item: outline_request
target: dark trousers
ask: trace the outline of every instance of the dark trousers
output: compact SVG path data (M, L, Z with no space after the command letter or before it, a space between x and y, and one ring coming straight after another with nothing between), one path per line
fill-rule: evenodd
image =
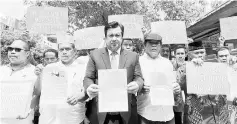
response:
M120 114L112 115L108 113L107 113L104 123L105 124L124 124L124 121Z
M182 124L182 112L174 112L175 120L175 124Z
M139 117L139 123L137 124L175 124L175 119L174 118L171 120L166 122L156 121L152 121L148 120L140 115L138 115Z

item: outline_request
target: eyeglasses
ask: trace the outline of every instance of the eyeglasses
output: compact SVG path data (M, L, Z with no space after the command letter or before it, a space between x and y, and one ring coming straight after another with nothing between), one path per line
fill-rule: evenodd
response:
M61 52L65 50L68 51L72 50L72 48L60 48L59 51Z
M19 52L23 50L25 51L29 51L24 49L18 48L8 47L7 50L8 52L12 52L14 49L15 52Z

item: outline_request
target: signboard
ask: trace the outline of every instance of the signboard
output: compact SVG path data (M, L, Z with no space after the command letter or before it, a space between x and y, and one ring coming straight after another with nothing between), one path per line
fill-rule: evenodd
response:
M191 62L186 64L187 86L187 93L194 94L199 94L208 95L206 94L215 95L228 95L230 92L230 86L228 78L228 68L226 64L220 63L204 62L202 66L197 66Z
M130 14L124 14L122 15L109 15L108 18L108 22L116 21L122 23L136 23L140 25L140 27L143 27L143 17L142 15Z
M104 34L104 26L98 26L96 27L92 27L86 28L79 30L75 31L74 34L75 45L78 50L83 49L89 49L98 48L100 45L104 40L105 35Z
M234 16L226 18L221 18L220 21L221 37L222 36L226 39L224 40L237 39L237 34L236 36L237 28L236 26L237 22L237 16Z
M50 34L57 34L55 33L61 31L66 32L68 29L68 8L52 7L29 7L27 11L26 20L27 29L31 32L33 33Z
M165 44L188 44L188 42L185 23L184 21L160 21L158 22L152 22L151 25L151 32L154 32L160 34L162 38L162 43Z
M116 21L124 25L124 38L138 38L142 39L144 38L142 30L143 24L143 16L141 15L129 14L125 14L123 15L112 15L108 16L108 22Z
M1 14L12 17L12 18L21 20L21 18L22 20L26 11L27 7L28 6L24 5L24 1L20 0L0 0L0 10Z
M32 97L34 80L18 80L16 81L1 81L0 84L1 95L0 99L1 101L0 112L1 118L14 118L14 119L20 115L25 115L30 109L30 105Z

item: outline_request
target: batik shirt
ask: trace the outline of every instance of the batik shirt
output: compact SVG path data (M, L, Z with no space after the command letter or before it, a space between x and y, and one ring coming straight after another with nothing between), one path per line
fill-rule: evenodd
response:
M227 100L225 95L203 95L191 94L187 94L186 75L186 67L185 65L178 68L177 73L177 80L181 86L181 89L184 90L186 98L185 102L184 111L184 124L230 124L230 116L227 107Z

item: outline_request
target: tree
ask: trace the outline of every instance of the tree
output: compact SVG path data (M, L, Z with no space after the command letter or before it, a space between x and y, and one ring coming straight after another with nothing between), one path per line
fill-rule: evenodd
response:
M68 15L69 19L69 26L68 33L73 35L74 31L84 28L89 27L105 25L108 21L108 16L116 14L138 14L143 15L144 19L144 23L143 32L145 36L150 31L150 22L162 20L182 20L186 22L187 27L191 25L196 20L201 16L205 14L205 7L209 4L204 0L194 0L172 1L148 1L144 0L132 1L69 1L61 0L63 1L57 0L53 1L37 0L24 0L24 4L32 6L42 6L63 7L67 7L69 11ZM5 50L7 44L11 42L18 37L20 37L24 34L16 31L9 30L7 31L3 31L1 41L2 46L1 50L2 61L6 61L6 54ZM32 47L32 51L38 58L38 62L40 62L41 55L46 46L43 44L42 35L37 35L29 34L25 37L34 44L36 45ZM135 40L135 43L137 47L137 52L141 52L143 48L141 41ZM214 8L220 4L218 1L216 5L215 1L213 4Z

